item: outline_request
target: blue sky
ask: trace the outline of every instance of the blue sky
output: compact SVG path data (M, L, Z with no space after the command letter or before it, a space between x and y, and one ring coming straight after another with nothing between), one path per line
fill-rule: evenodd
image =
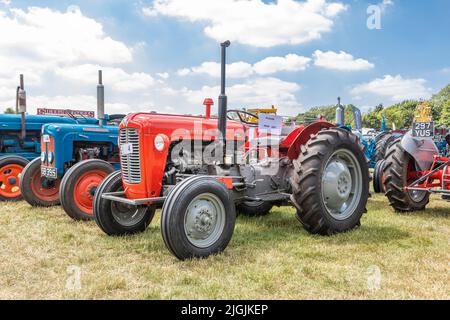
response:
M409 98L426 98L450 82L450 18L450 0L419 1L403 0L328 0L231 1L176 0L140 1L105 0L87 1L35 1L1 0L0 5L0 68L0 109L14 104L14 90L19 73L23 72L27 78L30 113L38 106L65 108L93 109L95 102L95 69L104 68L109 113L153 110L163 112L201 113L202 98L206 96L218 97L218 75L219 41L230 38L233 42L229 52L230 76L228 83L230 104L235 107L248 107L278 105L283 114L295 114L313 106L335 103L337 96L366 110L379 103L387 105ZM379 5L381 29L368 29L367 22L369 5Z

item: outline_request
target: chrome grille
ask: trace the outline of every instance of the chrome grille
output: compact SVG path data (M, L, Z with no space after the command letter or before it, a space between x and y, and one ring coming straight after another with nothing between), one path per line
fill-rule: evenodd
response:
M122 175L125 182L131 184L137 184L141 182L141 174L140 151L140 144L139 133L138 129L126 128L120 130L119 137L119 142L121 147L125 144L132 144L132 153L127 155L121 155L121 165Z

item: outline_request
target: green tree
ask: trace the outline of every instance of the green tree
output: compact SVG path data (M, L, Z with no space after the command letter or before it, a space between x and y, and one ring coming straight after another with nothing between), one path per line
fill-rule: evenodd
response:
M443 102L442 106L442 110L439 122L439 124L449 127L450 125L450 100L447 100Z
M15 109L14 109L10 107L9 107L5 109L4 114L16 114Z

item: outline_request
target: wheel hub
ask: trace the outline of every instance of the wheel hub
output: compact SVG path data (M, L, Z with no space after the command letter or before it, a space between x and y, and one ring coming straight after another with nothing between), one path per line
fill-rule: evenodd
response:
M325 199L324 199L328 207L332 209L336 210L342 207L344 203L348 200L350 195L352 184L352 177L347 165L340 160L333 160L327 167L324 173L323 180L323 184Z
M211 193L204 193L206 194L201 194L194 198L186 209L184 224L185 234L190 242L197 247L202 248L206 248L214 244L220 237L225 225L225 218L226 214L224 205L218 197Z
M195 239L199 239L203 240L209 237L213 229L216 217L215 207L207 200L198 200L188 214L187 225L188 235Z

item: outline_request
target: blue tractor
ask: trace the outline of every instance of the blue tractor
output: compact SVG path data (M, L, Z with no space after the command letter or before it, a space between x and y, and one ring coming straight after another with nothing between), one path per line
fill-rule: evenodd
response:
M16 102L16 109L18 114L9 115L5 114L0 114L0 201L16 201L22 199L22 195L19 186L19 182L22 171L27 164L41 154L41 138L42 126L49 123L73 125L76 124L91 124L95 123L96 119L83 118L79 119L74 118L66 118L54 116L38 116L26 114L26 95L24 87L24 78L22 74L20 77L20 86L17 87Z
M92 219L92 206L93 198L98 186L107 175L120 168L118 141L118 126L110 122L119 121L125 116L121 115L108 117L104 115L104 88L102 82L102 74L99 70L99 84L97 88L98 114L95 124L86 125L78 124L48 124L43 126L42 131L40 157L33 160L26 166L22 174L20 185L25 200L33 206L47 207L61 204L67 214L75 220L87 220Z

